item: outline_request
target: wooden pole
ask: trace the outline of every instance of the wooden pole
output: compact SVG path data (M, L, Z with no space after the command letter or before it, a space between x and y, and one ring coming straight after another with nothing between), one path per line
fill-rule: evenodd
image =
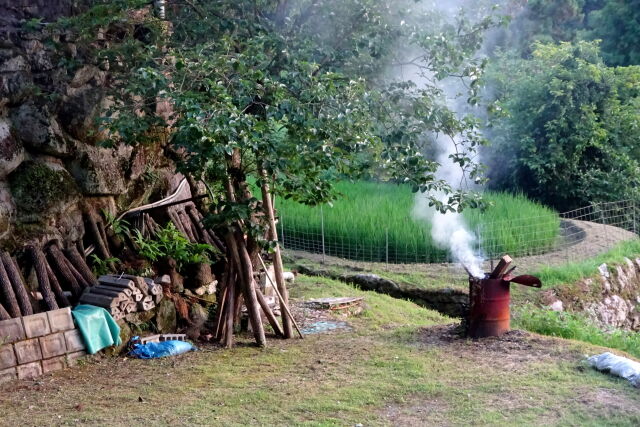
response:
M255 291L258 302L267 319L272 327L276 335L280 337L284 337L284 334L278 321L276 317L269 306L264 296L260 290L256 287ZM254 285L255 288L255 282Z
M258 306L257 298L255 292L255 288L252 286L253 282L251 264L249 256L246 250L242 236L235 236L233 232L227 233L227 244L236 264L238 267L238 272L245 301L247 308L248 314L256 341L259 346L266 346L266 340Z
M47 266L47 261L42 251L36 247L31 245L27 247L27 252L32 260L36 275L43 298L49 310L56 310L59 308L54 295L51 289L46 266Z
M281 307L283 307L285 312L291 320L293 325L299 334L301 339L304 339L304 336L301 331L288 307L288 303L286 303L276 287L268 273L266 266L261 256L258 254L258 258L265 272L267 278L273 286L275 292L281 303ZM284 314L282 317L285 318Z
M0 261L0 286L6 307L8 312L12 318L21 317L22 315L19 304L17 300L10 280L5 267Z
M70 245L64 252L68 260L71 264L80 274L83 278L85 283L89 286L93 286L98 283L91 270L87 264L85 259L78 251L74 245Z
M89 226L89 231L92 238L94 242L97 255L104 260L111 258L109 250L106 246L106 242L103 240L94 217L92 213L88 213L86 216L86 221Z
M68 307L71 305L69 301L65 295L62 289L58 280L50 266L47 263L46 267L49 280L52 290L56 297L60 307Z
M71 271L62 253L56 244L52 244L47 247L47 252L56 270L61 276L64 282L70 287L73 294L77 299L82 293L82 288L75 276Z
M234 318L235 320L235 308L234 304L236 299L236 284L234 279L234 275L230 275L228 283L228 287L227 302L225 312L226 312L225 327L225 332L224 336L225 340L225 347L230 348L233 346Z
M31 302L23 280L18 269L17 265L7 252L2 251L0 254L0 260L4 265L18 302L22 316L33 315L33 310Z
M285 312L283 306L288 305L288 293L283 274L283 267L280 249L278 239L272 200L266 170L261 169L260 173L262 180L262 191L263 207L267 214L269 234L268 239L276 243L273 255L273 260L274 270L277 288L281 296L280 305L281 312ZM283 322L283 329L285 338L292 338L293 334L292 323L287 316L282 316ZM265 273L268 271L265 268Z
M10 320L11 318L11 317L7 311L1 303L0 304L0 321L6 320Z

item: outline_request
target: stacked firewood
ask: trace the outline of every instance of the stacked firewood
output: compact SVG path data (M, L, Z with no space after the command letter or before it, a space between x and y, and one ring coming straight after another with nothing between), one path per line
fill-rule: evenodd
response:
M159 303L163 296L161 285L154 283L152 279L129 275L105 275L99 277L97 285L87 289L84 294L80 297L80 303L93 305L105 308L111 314L114 319L118 320L130 313L148 311L154 308Z

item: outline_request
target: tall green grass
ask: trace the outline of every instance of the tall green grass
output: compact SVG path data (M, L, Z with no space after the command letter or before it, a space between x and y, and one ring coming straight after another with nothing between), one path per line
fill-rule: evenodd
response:
M608 331L603 330L597 325L580 313L556 312L527 306L516 309L512 320L515 327L550 336L554 336L586 342L596 345L622 350L640 359L640 334L634 332L617 329L612 329Z
M431 224L415 218L412 214L415 197L409 187L377 182L343 182L336 186L343 196L331 206L311 207L280 199L276 204L280 217L279 232L286 248L322 252L322 220L324 216L324 245L326 254L352 259L379 262L403 263L424 262L445 262L451 258L446 250L436 246L431 237ZM483 212L468 209L464 212L470 231L480 237L480 247L486 256L507 253L520 256L539 252L554 247L559 234L560 219L555 212L520 195L486 192L485 197L495 205Z

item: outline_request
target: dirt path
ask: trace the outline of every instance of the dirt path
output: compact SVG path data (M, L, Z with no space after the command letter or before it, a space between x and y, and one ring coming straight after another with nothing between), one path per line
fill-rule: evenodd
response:
M618 227L577 220L563 220L564 228L570 234L569 243L561 249L539 255L519 257L515 260L519 271L534 271L546 266L555 266L574 261L578 261L593 257L610 249L620 242L637 238L635 234ZM467 274L458 264L448 263L426 264L422 263L410 264L391 264L363 262L328 256L324 256L325 264L347 268L357 271L379 271L404 274L418 271L426 276L435 279L443 279L451 281L466 280ZM315 263L322 263L323 255L300 251L286 250L285 254L296 260L309 260ZM491 261L486 261L484 267L487 272L491 269Z

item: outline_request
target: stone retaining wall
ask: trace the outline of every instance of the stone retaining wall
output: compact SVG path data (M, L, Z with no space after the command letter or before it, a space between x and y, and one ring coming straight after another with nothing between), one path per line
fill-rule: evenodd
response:
M18 379L33 379L49 372L57 371L76 364L78 359L86 355L84 342L79 332L76 328L69 308L56 310L8 320L0 321L0 383Z

